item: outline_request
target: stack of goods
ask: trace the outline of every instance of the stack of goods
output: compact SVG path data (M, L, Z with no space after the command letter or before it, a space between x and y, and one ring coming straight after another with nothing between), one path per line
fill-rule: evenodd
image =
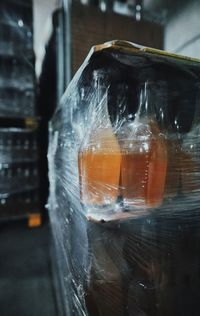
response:
M68 64L67 72L75 73L83 62L86 54L87 54L91 46L95 43L99 43L107 41L113 38L124 39L127 41L135 41L142 45L145 44L162 50L163 46L164 28L160 23L142 20L137 22L133 16L128 16L115 13L111 11L102 12L98 7L98 1L90 1L88 6L82 5L83 1L78 0L74 0L69 2L68 6L71 6L67 12L68 26L69 22L71 27L67 26L67 35L70 39L71 47L66 42L66 54L70 62ZM110 0L105 2L107 8L111 2ZM96 5L92 5L93 2Z
M49 208L54 239L62 294L66 315L113 316L139 316L198 315L200 308L200 247L200 162L199 158L200 110L200 62L124 42L117 41L100 46L96 46L72 81L61 102L61 106L54 115L50 131L49 162L50 187Z
M25 1L3 0L0 4L0 9L1 13L0 20L0 63L1 67L0 82L0 116L9 117L14 117L35 116L35 87L34 64L33 39L33 28L32 5L31 1Z
M37 128L35 98L35 61L33 47L33 12L32 1L12 0L3 0L0 4L0 9L1 13L0 20L0 66L1 70L0 77L0 117L1 121L0 126L0 181L1 185L0 194L0 203L1 217L6 217L24 215L29 212L37 213L39 209L39 198L38 191L39 187L38 162L38 149Z
M37 134L36 130L17 128L0 128L0 201L1 217L6 217L22 215L29 212L37 213L39 206L39 185L38 156Z

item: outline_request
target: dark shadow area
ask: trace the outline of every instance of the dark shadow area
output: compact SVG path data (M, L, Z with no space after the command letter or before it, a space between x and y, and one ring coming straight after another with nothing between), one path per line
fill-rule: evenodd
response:
M50 253L50 233L48 225L35 229L29 229L23 221L18 223L1 224L0 229L0 306L0 316L12 316L16 315L23 316L53 316L57 315L55 302L53 285L51 272Z

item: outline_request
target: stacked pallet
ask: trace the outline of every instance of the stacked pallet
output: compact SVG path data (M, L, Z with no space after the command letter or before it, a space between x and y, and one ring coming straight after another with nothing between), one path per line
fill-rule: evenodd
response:
M101 12L96 6L85 6L80 3L80 1L74 0L71 5L71 14L67 17L71 23L71 30L68 29L69 34L68 35L71 40L71 57L72 73L74 74L82 64L89 51L92 46L113 40L125 40L137 43L143 45L161 49L163 48L163 26L153 22L145 21L137 21L132 17L125 16L110 12Z
M0 77L0 218L22 217L27 216L32 219L34 214L39 214L40 207L39 194L39 171L38 167L39 157L38 153L37 118L35 99L36 84L35 79L35 60L33 48L33 9L31 0L2 0L0 3L0 66L1 70Z

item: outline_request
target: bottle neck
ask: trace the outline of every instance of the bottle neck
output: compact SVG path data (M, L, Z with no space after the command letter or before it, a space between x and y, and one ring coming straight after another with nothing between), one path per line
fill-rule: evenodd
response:
M104 72L102 71L95 71L94 74L94 88L96 92L95 109L94 108L95 114L95 120L98 128L103 128L110 127L111 125L109 113L108 108L108 89L109 91L108 79Z
M157 88L157 97L158 115L157 120L158 120L161 130L165 132L169 132L172 133L173 131L172 122L171 124L171 119L169 111L168 102L168 87L166 82L159 82Z
M108 92L108 86L103 82L102 78L97 78L95 81L94 87L96 91L96 93L97 103L100 104L102 100L102 99L107 98Z
M151 119L155 119L156 121L156 113L155 109L156 103L156 91L154 82L146 81L142 86L140 94L140 102L138 110L136 115L136 119L146 118Z

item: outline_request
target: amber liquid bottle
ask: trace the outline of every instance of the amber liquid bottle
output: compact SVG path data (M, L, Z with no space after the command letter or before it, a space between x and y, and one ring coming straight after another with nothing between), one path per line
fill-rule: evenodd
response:
M177 196L179 191L180 183L180 154L180 143L178 139L178 136L176 132L173 128L171 123L171 119L169 114L168 103L168 87L167 82L163 81L159 81L156 86L157 86L156 90L158 103L159 107L158 116L159 125L162 133L165 139L167 148L167 155L168 161L166 177L165 191L164 198L172 198Z
M100 71L94 71L94 86L96 94L92 101L91 108L91 120L89 123L87 135L85 137L79 152L79 164L80 186L81 200L84 206L86 206L87 212L93 214L96 219L101 216L101 212L111 210L115 207L115 203L119 193L119 185L120 173L121 157L120 148L112 127L109 116L107 103L108 99L107 95L108 91L107 81L104 73Z
M190 130L188 134L183 138L181 158L181 190L185 195L193 197L195 194L197 198L199 198L200 188L200 83L197 84L196 101L194 119Z
M155 93L155 84L149 81L144 83L141 90L139 108L134 121L124 124L121 131L120 141L122 154L121 177L121 183L124 206L127 209L138 209L155 208L161 205L163 201L165 188L167 165L167 151L165 139L161 134L156 118L155 111L156 100Z

